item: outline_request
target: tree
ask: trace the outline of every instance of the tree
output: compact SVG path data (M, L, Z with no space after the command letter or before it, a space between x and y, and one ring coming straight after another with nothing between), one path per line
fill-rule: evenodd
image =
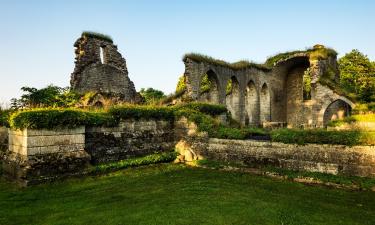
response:
M340 77L340 83L343 88L349 92L353 93L357 96L359 101L367 102L374 101L375 89L375 62L371 62L367 56L355 49L354 49L338 60L339 67L341 76Z
M140 95L144 98L147 104L152 104L160 100L165 97L166 97L164 93L164 92L161 91L156 89L150 88L144 89L146 88L142 88L140 91Z
M186 88L185 76L183 75L181 76L180 76L176 87L176 91L174 92L178 93L184 91Z
M75 105L80 99L80 95L69 90L69 88L62 88L54 85L50 85L44 88L40 89L29 87L22 87L21 89L24 93L19 100L15 98L11 99L11 108L15 109L24 108L47 107L71 107Z

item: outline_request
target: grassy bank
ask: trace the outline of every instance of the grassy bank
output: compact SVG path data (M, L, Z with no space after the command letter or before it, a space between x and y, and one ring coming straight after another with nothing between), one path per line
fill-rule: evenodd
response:
M102 176L84 178L20 189L2 181L0 185L0 224L93 224L216 224L329 224L371 225L375 223L375 192L351 192L320 187L313 187L287 181L276 181L271 179L238 172L229 172L198 168L190 168L182 165L168 164L157 165L138 168L132 168Z

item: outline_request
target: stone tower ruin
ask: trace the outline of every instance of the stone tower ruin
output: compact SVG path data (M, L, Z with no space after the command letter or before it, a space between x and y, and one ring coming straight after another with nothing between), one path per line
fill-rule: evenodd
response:
M88 32L83 32L80 38L74 43L76 57L75 58L75 66L74 71L71 75L71 79L70 83L73 90L79 93L94 92L110 98L116 98L126 102L137 102L137 93L135 89L134 84L128 77L128 71L126 65L126 61L118 51L117 46L113 44L112 39L108 36L96 33Z

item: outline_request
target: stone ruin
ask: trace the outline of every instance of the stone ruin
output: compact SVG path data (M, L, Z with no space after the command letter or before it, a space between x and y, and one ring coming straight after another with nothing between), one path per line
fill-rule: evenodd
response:
M74 71L71 75L71 80L70 82L72 90L81 93L94 92L100 94L97 102L93 102L92 105L103 105L103 98L115 99L115 102L130 102L135 103L140 101L140 97L136 90L133 82L129 79L126 61L119 52L116 45L114 45L112 39L109 37L104 35L88 32L83 32L81 37L74 43L76 57L75 58L75 66Z
M317 45L312 49L305 51L298 51L285 56L268 66L246 63L242 67L237 63L232 64L197 54L189 54L184 57L185 69L186 96L194 101L207 102L226 105L233 118L243 125L264 126L313 127L324 127L332 119L337 119L349 115L354 104L347 98L337 93L334 88L328 86L324 81L328 78L333 82L337 82L339 78L336 53L332 50L328 49L321 45ZM311 80L311 90L309 90L309 98L304 97L304 73L308 73ZM210 83L210 88L207 92L201 90L203 76L207 76ZM320 50L329 53L325 55L311 57L318 54ZM231 81L231 89L228 94L227 85ZM332 51L331 55L328 51Z

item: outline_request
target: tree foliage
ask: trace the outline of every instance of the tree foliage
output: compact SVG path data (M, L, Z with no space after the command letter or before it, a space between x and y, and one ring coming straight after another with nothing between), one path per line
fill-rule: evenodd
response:
M182 75L181 77L180 75L176 88L176 93L178 93L184 91L186 88L186 83L185 79L186 79L184 75Z
M77 93L73 92L68 88L62 88L54 85L50 85L44 88L39 89L32 87L22 87L21 89L24 93L19 99L13 98L11 101L11 108L16 109L24 108L47 107L71 107L75 105L79 100L81 96Z
M364 102L368 102L375 101L375 62L371 62L367 56L355 49L338 60L341 75L340 80L341 86L349 92L353 93L357 96L360 101Z
M160 100L166 96L163 91L158 90L156 89L150 88L144 89L146 88L142 88L140 91L140 95L144 98L147 104L152 104Z

